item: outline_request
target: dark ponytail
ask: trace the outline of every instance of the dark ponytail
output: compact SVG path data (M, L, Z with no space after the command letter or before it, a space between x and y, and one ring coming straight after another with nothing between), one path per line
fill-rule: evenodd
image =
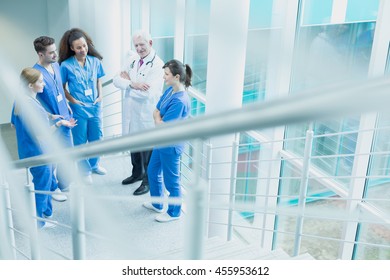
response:
M186 88L189 88L187 87L191 86L192 72L192 70L188 64L184 64L186 73L185 83L184 83Z
M174 76L179 75L180 77L180 82L185 85L187 89L190 85L191 87L192 70L188 64L184 64L177 60L173 59L164 64L163 69L168 67L171 72Z

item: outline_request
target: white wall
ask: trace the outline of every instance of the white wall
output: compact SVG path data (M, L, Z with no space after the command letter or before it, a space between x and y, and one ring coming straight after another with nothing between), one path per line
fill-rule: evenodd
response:
M0 52L7 58L7 62L2 61L1 63L7 63L11 65L12 70L17 74L25 67L31 66L36 62L37 57L33 47L33 40L42 35L46 35L54 37L58 43L64 31L69 28L68 1L62 0L0 0ZM0 124L9 122L13 100L6 97L4 88L0 81Z

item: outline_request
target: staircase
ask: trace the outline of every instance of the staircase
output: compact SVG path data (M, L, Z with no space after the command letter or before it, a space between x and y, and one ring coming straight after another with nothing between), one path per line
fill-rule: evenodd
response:
M239 240L225 241L217 237L207 239L204 243L204 254L203 259L208 260L256 260L260 259L265 260L315 260L311 255L307 253L294 257L289 256L284 250L278 249L270 251L262 249L257 245L250 244L246 244ZM175 249L151 258L152 259L168 260L179 259L184 259L184 248L180 249Z

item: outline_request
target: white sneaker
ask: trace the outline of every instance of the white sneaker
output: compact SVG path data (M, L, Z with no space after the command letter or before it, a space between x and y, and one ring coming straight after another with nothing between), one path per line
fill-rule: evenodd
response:
M56 224L48 222L44 222L46 223L39 229L46 229L55 228L56 226Z
M162 223L166 222L175 221L173 220L177 220L181 217L173 217L171 216L167 213L162 213L164 214L157 215L155 218L155 220Z
M91 175L89 174L90 175L83 176L83 182L88 185L93 185L93 180Z
M92 172L99 175L103 175L107 174L107 170L104 168L100 166L96 167L98 168L92 170Z
M52 199L59 202L63 202L67 200L67 196L62 194L60 193L62 193L60 189L58 188L57 188L52 195Z
M53 214L49 215L47 215L43 214L43 217L47 219L51 219L53 216Z
M144 202L143 205L143 207L148 208L146 209L152 210L158 213L163 213L164 211L163 209L159 209L153 206L152 203L148 202Z

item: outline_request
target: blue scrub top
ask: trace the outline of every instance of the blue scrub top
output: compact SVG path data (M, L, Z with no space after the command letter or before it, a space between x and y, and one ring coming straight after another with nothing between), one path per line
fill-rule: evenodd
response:
M173 94L173 88L169 87L164 93L157 104L156 108L159 110L163 121L168 122L185 119L188 117L189 113L190 105L190 101L188 95L186 91L176 92L178 93ZM180 143L169 147L174 147L177 153L181 153L184 148L184 143Z
M16 134L18 150L19 158L22 159L40 155L42 154L46 144L42 138L42 137L38 138L32 133L30 131L24 119L29 116L25 116L23 112L21 112L17 115L14 114L15 106L12 111L11 122L16 128ZM47 124L49 130L50 125L47 112L45 110L39 102L30 97L29 96L27 101L29 106L42 121Z
M68 83L69 92L71 96L85 104L85 106L69 103L75 117L77 116L86 118L95 117L99 117L101 114L101 101L94 105L93 102L98 98L97 85L97 80L105 75L105 73L101 61L95 57L87 55L84 67L81 67L74 56L70 57L66 60L62 62L60 67L63 84ZM85 92L87 89L92 89L92 95L86 95Z
M63 116L65 120L70 120L71 116L68 109L66 99L63 88L63 84L61 76L59 64L57 63L51 63L54 71L54 76L42 66L36 63L33 67L41 72L44 78L45 86L42 93L37 94L37 98L45 109L49 113ZM58 130L58 133L69 139L70 136L70 128L65 126L61 126ZM53 123L57 121L59 120L53 120Z

